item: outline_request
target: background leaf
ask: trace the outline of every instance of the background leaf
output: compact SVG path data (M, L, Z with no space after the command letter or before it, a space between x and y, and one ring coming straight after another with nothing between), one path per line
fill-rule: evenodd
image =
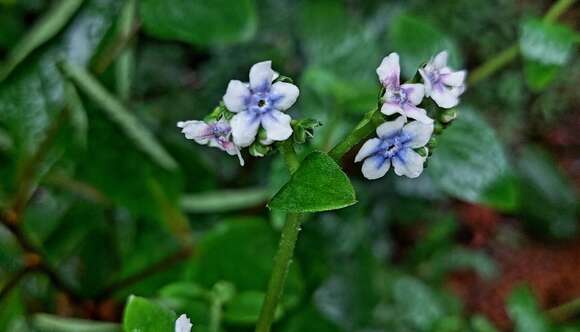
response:
M173 332L177 316L175 313L149 300L135 296L129 297L125 310L123 321L123 328L125 332Z

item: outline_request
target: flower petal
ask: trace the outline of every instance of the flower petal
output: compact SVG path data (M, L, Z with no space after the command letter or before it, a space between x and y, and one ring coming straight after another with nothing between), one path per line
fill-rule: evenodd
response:
M439 53L431 60L431 63L436 69L440 69L446 67L447 65L448 57L448 53L447 51L443 51Z
M410 141L407 143L409 147L413 148L417 148L425 146L428 142L432 135L434 127L433 123L427 124L418 121L414 121L409 123L403 127L402 132L406 135L410 137Z
M417 84L405 84L401 85L401 89L404 90L407 95L408 100L414 105L416 105L420 104L424 96L425 92L425 88L423 84L415 83Z
M361 170L364 177L370 180L378 179L382 177L386 174L390 167L391 160L379 155L377 155L366 159L363 163Z
M183 128L181 132L185 135L186 139L191 139L196 141L196 143L204 145L207 144L211 135L210 126L203 121L191 120L192 121L178 122L177 125L179 128Z
M456 87L462 86L464 84L466 76L466 72L465 70L461 70L461 71L452 72L447 74L442 74L441 77L441 81L446 85Z
M428 73L426 69L420 69L418 70L423 80L424 85L424 89L425 97L429 97L432 90L432 83Z
M404 105L404 114L408 117L424 123L427 124L433 123L433 119L430 118L427 114L426 110L413 105L412 105L408 103Z
M380 65L376 70L378 76L381 83L385 86L389 85L393 87L398 87L400 83L400 72L399 55L396 53L392 53L385 57L382 61Z
M184 314L183 314L176 320L175 325L175 332L190 332L193 325L191 323L188 317Z
M421 174L423 170L423 166L425 158L420 156L420 155L411 149L402 149L399 153L392 158L392 162L394 167L395 173L400 176L406 176L410 178L416 178Z
M293 132L292 128L290 124L291 120L290 116L286 114L276 110L272 110L266 114L262 118L262 125L266 131L267 139L275 141L282 141L288 139Z
M259 114L252 112L247 111L243 111L238 113L231 119L230 124L232 128L232 135L234 143L235 144L240 147L246 147L250 145L254 142L256 136L260 125L260 118Z
M271 67L272 61L265 61L254 64L251 68L249 75L250 83L250 87L253 92L262 92L267 91L270 87L275 73Z
M380 125L376 130L378 137L383 138L388 138L400 132L400 131L403 127L406 121L405 116L401 116L396 119L395 120L386 122Z
M435 101L437 105L443 108L452 108L456 106L459 102L458 96L456 90L451 90L441 85L440 85L431 91L431 98Z
M277 82L272 85L272 87L270 91L270 95L274 103L274 108L280 110L286 110L290 108L296 101L299 95L299 91L298 87L293 84L284 82Z
M372 138L372 139L367 140L363 145L357 154L355 158L355 162L359 162L373 154L378 150L382 142L380 139L376 138Z
M399 104L395 103L386 102L382 105L381 110L381 112L386 115L390 115L398 113L403 113L403 110Z
M228 85L226 92L223 99L225 105L228 110L235 113L243 111L247 109L247 102L250 97L250 90L246 84L238 80L231 80Z

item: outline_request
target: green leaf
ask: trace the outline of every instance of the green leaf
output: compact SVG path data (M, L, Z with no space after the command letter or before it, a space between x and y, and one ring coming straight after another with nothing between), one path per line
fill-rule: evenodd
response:
M167 170L173 170L177 168L177 164L171 156L155 138L147 128L141 124L137 118L131 113L90 74L84 68L66 62L62 64L62 68L66 75L70 77L78 87L84 91L112 120L118 124L129 138L133 140L140 149Z
M5 63L0 68L0 82L4 80L25 58L37 48L52 38L62 29L81 6L85 0L61 0L58 4L53 7L11 51Z
M230 323L234 324L247 325L254 324L257 322L265 296L265 292L253 291L246 291L238 294L224 307L224 320ZM278 306L276 313L276 319L280 318L282 314L281 308Z
M235 1L223 0L202 1L198 0L176 0L172 1L160 0L143 0L141 4L141 18L146 32L158 38L188 42L195 45L203 45L231 43L246 40L252 37L256 31L257 23L255 4L253 0L239 0Z
M481 202L487 190L503 176L507 168L507 163L503 148L494 131L481 117L471 110L463 109L459 114L458 119L438 137L438 147L434 151L427 170L436 184L443 190L454 197L471 202Z
M37 332L121 332L121 327L117 324L79 319L67 318L46 314L38 314L33 316L32 323Z
M540 91L546 88L557 76L560 71L561 67L557 65L547 65L540 62L531 60L527 60L524 64L524 71L526 79L528 86L534 91Z
M204 213L224 212L238 210L258 206L266 201L270 196L270 190L263 188L251 188L247 189L226 190L195 194L187 194L182 197L180 205L185 212Z
M272 209L276 209L294 213L327 211L339 209L356 204L355 192L347 176L340 168L333 159L326 154L321 152L313 152L305 158L298 169L292 176L289 182L281 188L279 192L274 196L268 205Z
M455 44L439 29L423 18L407 14L396 16L391 26L389 34L389 39L391 43L390 48L400 54L402 73L408 78L412 78L420 65L427 62L432 57L438 53L445 50L449 51L449 59L451 66L457 68L461 63L460 59L460 54Z
M507 311L512 320L515 322L515 327L514 332L550 332L550 327L548 321L544 316L541 310L538 306L534 296L528 288L524 287L518 287L512 292L507 301Z
M571 29L566 26L555 23L546 22L535 18L524 20L520 27L520 38L519 43L521 52L525 59L536 61L545 65L557 65L561 66L567 63L573 54L575 33Z
M478 315L476 315L471 318L471 325L473 332L498 332L497 328L484 316Z
M220 224L214 229L207 233L200 243L197 249L197 255L192 259L190 273L191 279L205 289L211 289L217 282L224 281L232 283L238 292L253 291L265 292L272 267L272 258L275 254L279 235L273 231L266 221L261 219L249 219L232 219ZM286 307L295 305L302 295L303 286L297 264L295 263L290 266L282 302Z
M429 331L438 319L442 318L445 310L441 302L434 292L426 285L419 280L411 277L401 277L394 282L392 286L394 299L399 315L399 319L406 322L415 329L421 331Z
M123 325L123 330L126 332L173 332L175 329L175 323L177 316L175 313L168 309L147 299L135 296L130 296L124 312Z
M522 198L520 212L528 223L537 233L545 235L547 234L558 237L572 237L578 229L578 222L576 217L577 195L572 184L559 168L553 159L544 151L537 147L531 146L523 150L518 163L520 182L522 186Z

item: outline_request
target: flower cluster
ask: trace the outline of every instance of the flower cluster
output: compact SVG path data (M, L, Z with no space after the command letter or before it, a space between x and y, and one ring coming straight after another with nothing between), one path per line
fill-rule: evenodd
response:
M223 106L218 107L205 121L184 121L177 124L187 139L191 139L200 144L218 148L232 155L237 155L243 167L244 161L241 155L241 148L250 147L250 153L255 156L262 156L268 151L268 146L275 142L287 140L292 134L291 117L285 113L296 101L299 95L299 88L291 83L283 81L278 74L271 67L271 61L265 61L256 64L251 67L249 75L249 84L235 79L230 81L223 99Z
M419 107L423 101L424 97L430 97L440 108L449 109L455 107L459 102L459 97L465 90L466 71L454 71L447 66L448 53L443 51L431 59L428 63L418 70L424 83L409 83L401 84L399 57L398 53L392 53L383 59L376 72L384 89L384 93L381 98L381 113L389 116L401 114L392 121L388 121L377 128L376 133L378 137L368 140L362 147L355 158L355 162L363 162L362 173L367 179L376 179L385 175L392 164L396 175L416 178L422 173L428 154L428 145L434 130L434 120L429 116L424 108Z

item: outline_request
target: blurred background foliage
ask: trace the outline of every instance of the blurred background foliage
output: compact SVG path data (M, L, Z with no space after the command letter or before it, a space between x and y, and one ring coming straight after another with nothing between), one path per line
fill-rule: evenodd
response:
M440 137L425 174L415 181L390 175L378 181L366 182L348 154L342 165L356 187L359 203L346 209L309 216L303 227L274 330L286 332L303 331L482 332L505 331L580 332L576 306L557 307L580 296L580 243L578 239L578 190L580 183L580 60L574 52L579 40L580 7L572 5L558 20L541 18L554 2L543 0L356 1L352 0L211 0L128 0L0 0L0 201L4 224L0 229L0 331L115 331L136 328L149 321L151 331L171 331L175 314L188 313L196 331L252 331L264 294L284 215L264 208L267 200L289 179L280 156L248 160L242 169L234 158L183 139L175 125L177 121L202 118L218 104L230 79L244 79L251 64L270 58L278 71L294 78L302 90L299 102L291 111L293 116L315 118L324 124L299 154L332 148L375 104L378 91L374 70L384 55L395 50L400 53L404 78L411 78L416 67L442 49L450 50L452 66L472 70L503 53L508 60L490 74L472 80L456 122Z

